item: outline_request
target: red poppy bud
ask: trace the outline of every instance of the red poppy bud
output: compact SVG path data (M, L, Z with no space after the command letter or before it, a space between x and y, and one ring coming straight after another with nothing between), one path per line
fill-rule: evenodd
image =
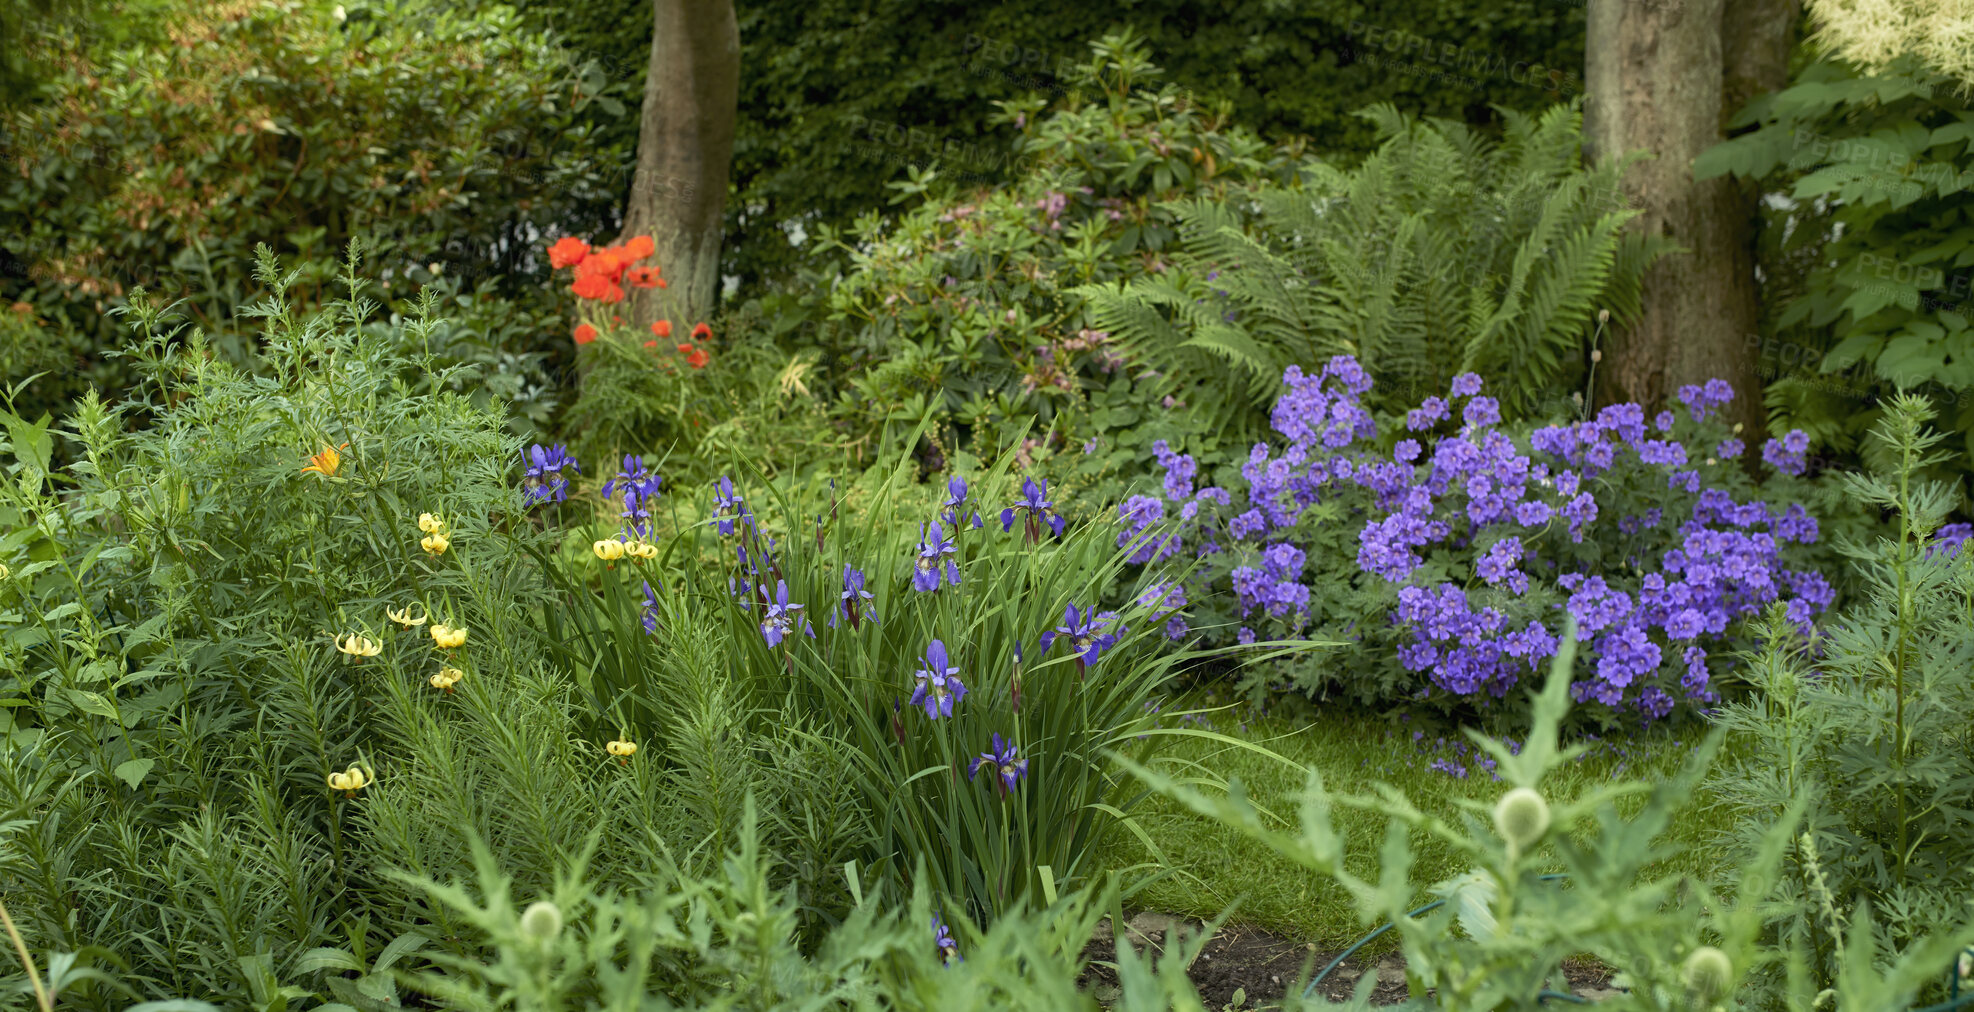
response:
M583 323L576 327L573 335L575 342L579 345L585 345L596 340L598 334L595 328L589 324Z
M651 324L650 329L658 338L670 338L672 327L668 320L661 319Z

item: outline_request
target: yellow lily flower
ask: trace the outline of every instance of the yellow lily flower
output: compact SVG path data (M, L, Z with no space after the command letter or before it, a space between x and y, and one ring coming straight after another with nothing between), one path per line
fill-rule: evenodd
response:
M431 676L430 683L433 687L442 689L448 693L453 692L453 687L463 676L464 672L459 669L447 666Z
M320 452L308 458L306 465L301 468L301 473L316 473L325 477L335 477L340 467L341 459L340 449L346 449L350 445L346 442L335 448L325 446Z
M623 557L625 553L625 546L623 542L614 539L598 540L593 545L593 551L597 558L604 561L614 561Z
M381 651L381 643L353 633L345 637L339 637L335 641L338 651L351 656L360 661L364 658L377 656Z
M656 546L644 541L636 541L625 546L624 552L636 560L647 560L655 557L660 553Z
M355 792L375 782L370 773L353 763L346 771L340 773L332 772L327 775L327 783L332 790L345 792L346 797L354 798Z
M440 534L444 532L445 524L439 517L431 513L421 513L417 524L420 531L427 534Z
M427 553L436 556L441 555L449 548L449 539L442 533L432 533L421 539L420 544Z
M387 607L387 617L392 621L407 629L423 625L429 620L421 607L420 613L415 616L411 615L411 606L401 609L391 609Z
M433 624L429 630L438 648L453 649L463 645L467 637L467 629L463 627L452 627L441 624Z
M638 747L635 743L628 740L612 740L605 746L608 753L619 758L621 764L626 764L630 756L634 755Z

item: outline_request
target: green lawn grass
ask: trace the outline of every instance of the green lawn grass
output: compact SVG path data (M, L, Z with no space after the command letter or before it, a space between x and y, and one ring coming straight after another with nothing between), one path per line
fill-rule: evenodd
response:
M1173 738L1161 754L1197 763L1226 780L1240 779L1256 805L1294 821L1306 765L1316 768L1332 792L1369 793L1380 780L1405 792L1421 810L1457 823L1463 814L1458 802L1464 798L1490 803L1507 788L1469 760L1466 780L1428 768L1435 754L1421 754L1408 724L1350 709L1332 708L1302 719L1266 716L1243 723L1228 710L1210 714L1212 730L1264 746L1298 765L1291 767L1250 750L1200 738ZM1339 948L1368 931L1341 888L1277 856L1273 851L1162 797L1152 797L1129 812L1160 846L1173 869L1133 897L1133 907L1208 919L1233 906L1230 923L1245 923L1323 948ZM1619 738L1551 775L1544 792L1565 801L1616 776L1654 781L1670 776L1706 730L1690 724L1678 731ZM1716 839L1722 816L1700 799L1670 829L1667 840L1684 848L1667 870L1707 874L1715 863L1709 844ZM1375 879L1377 850L1386 832L1382 816L1345 809L1335 814L1336 829L1345 835L1347 862L1354 874ZM1442 843L1415 833L1414 881L1432 883L1467 871ZM1151 860L1143 843L1129 832L1114 833L1099 866L1125 867ZM1427 732L1428 744L1444 734L1449 746L1458 736L1445 728Z

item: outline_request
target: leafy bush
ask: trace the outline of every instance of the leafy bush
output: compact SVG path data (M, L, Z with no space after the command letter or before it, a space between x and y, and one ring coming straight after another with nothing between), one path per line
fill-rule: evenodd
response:
M1091 315L1131 359L1165 373L1168 392L1209 415L1211 428L1258 434L1277 379L1285 367L1350 352L1387 385L1386 400L1440 389L1458 372L1477 371L1502 391L1503 409L1522 417L1559 389L1581 386L1593 320L1605 309L1622 324L1638 313L1641 274L1671 243L1620 228L1632 216L1619 185L1627 159L1589 170L1580 165L1581 115L1572 104L1532 118L1504 110L1506 134L1498 144L1456 122L1417 122L1387 105L1360 114L1375 124L1381 148L1348 173L1318 166L1301 191L1262 190L1250 203L1199 198L1173 206L1182 242L1172 253L1172 269L1111 286L1089 285L1076 291L1091 301Z
M918 174L901 191L930 198L893 224L865 215L845 238L819 228L817 243L844 251L851 264L847 272L814 276L769 309L814 321L796 339L813 342L823 383L850 437L886 449L932 425L938 463L978 436L992 455L1025 419L1096 435L1118 435L1112 453L1142 454L1147 401L1156 399L1094 328L1072 286L1162 270L1175 235L1169 197L1209 191L1230 199L1267 179L1293 183L1303 170L1300 161L1198 107L1169 85L1156 92L1145 86L1158 75L1134 37L1114 34L1097 44L1085 72L1096 82L1089 100L1068 99L1044 117L1042 99L1003 103L1003 117L1021 125L1020 157L1031 166L1013 185L955 196L934 175ZM1133 407L1107 410L1095 403L1092 385L1128 385Z
M1951 80L1905 59L1869 75L1838 59L1820 59L1803 68L1789 88L1757 99L1738 115L1736 125L1752 128L1707 152L1695 165L1701 177L1732 173L1787 195L1766 229L1769 302L1781 309L1760 360L1771 410L1783 425L1802 427L1818 443L1844 452L1858 447L1883 411L1882 395L1892 390L1927 389L1957 432L1974 440L1974 360L1963 351L1973 314L1968 304L1974 233L1966 221L1966 163L1974 138ZM1957 473L1974 469L1974 441L1950 459Z
M1346 657L1317 654L1288 671L1299 687L1373 702L1416 696L1488 710L1556 650L1566 615L1583 631L1595 674L1571 687L1576 697L1653 720L1670 715L1680 699L1711 703L1721 648L1734 645L1737 621L1778 600L1804 625L1831 604L1835 589L1808 563L1821 531L1804 504L1818 501L1808 483L1794 479L1805 467L1801 433L1765 444L1762 458L1781 473L1759 490L1737 463L1745 445L1715 413L1733 394L1722 381L1680 390L1681 409L1648 419L1638 404L1610 405L1591 418L1526 430L1504 426L1499 404L1471 372L1453 378L1449 397L1430 396L1403 416L1378 419L1362 404L1373 383L1353 358L1337 357L1314 377L1290 366L1272 420L1285 444L1258 443L1237 470L1247 484L1246 503L1236 504L1224 485L1197 486L1199 461L1159 445L1164 497L1134 496L1119 507L1140 563L1172 557L1187 547L1203 561L1168 600L1167 609L1192 603L1192 619L1212 641L1306 637L1362 643ZM1231 483L1237 466L1229 461L1216 474Z
M386 284L408 299L426 281L454 280L460 326L494 350L476 355L482 369L509 370L516 384L540 386L540 365L518 357L537 350L540 301L532 236L593 215L597 204L615 199L605 151L570 157L589 146L567 96L576 92L577 69L549 37L524 32L510 9L494 5L466 15L445 4L307 3L219 6L178 4L155 13L170 42L62 36L55 58L66 70L44 86L49 100L14 110L1 125L11 159L0 193L0 244L12 263L0 278L0 302L28 307L9 337L9 383L51 366L56 375L36 384L30 414L53 410L88 386L116 392L132 381L103 350L117 347L116 326L103 315L139 286L183 305L220 355L244 362L255 328L232 311L264 294L251 277L255 244L277 245L306 268L287 296L302 310L334 300L332 259L350 237L365 236Z
M1939 456L1944 436L1925 427L1931 412L1923 399L1908 394L1894 401L1871 435L1890 462L1875 473L1843 475L1845 493L1897 516L1895 534L1846 547L1866 581L1861 598L1847 614L1807 641L1787 623L1770 620L1762 649L1751 657L1747 677L1755 692L1717 715L1739 749L1735 762L1718 771L1713 787L1737 812L1742 842L1798 798L1810 803L1808 823L1788 886L1796 901L1777 910L1781 935L1815 945L1819 976L1833 978L1842 955L1842 934L1875 932L1893 952L1914 946L1929 926L1950 922L1966 909L1959 874L1971 859L1968 813L1974 805L1974 758L1968 750L1964 717L1974 702L1974 622L1974 560L1962 548L1970 530L1966 524L1942 525L1959 493L1952 485L1919 477ZM1852 911L1866 905L1882 915L1876 926L1852 921Z
M1457 827L1423 814L1401 793L1383 785L1376 794L1334 795L1317 769L1308 769L1298 833L1278 828L1238 791L1212 796L1148 770L1135 771L1147 784L1347 889L1363 922L1389 921L1405 955L1410 1008L1548 1009L1565 960L1586 952L1614 970L1619 992L1599 1004L1619 1009L1737 1008L1740 985L1757 971L1791 970L1782 1007L1806 1011L1836 997L1840 1007L1905 1008L1974 938L1974 925L1963 915L1884 964L1868 929L1854 933L1834 989L1824 994L1801 974L1800 950L1763 944L1761 926L1800 808L1766 821L1759 847L1731 878L1732 896L1693 878L1652 873L1673 850L1660 840L1676 813L1694 804L1695 791L1721 745L1718 731L1693 753L1678 776L1655 785L1623 780L1567 804L1553 804L1544 796L1544 778L1584 749L1562 746L1558 731L1567 713L1575 653L1573 634L1566 632L1542 692L1533 698L1533 722L1520 749L1470 731L1473 742L1491 754L1507 787L1492 807L1465 800L1470 812ZM1384 814L1389 825L1375 881L1352 873L1332 816L1340 808ZM1414 836L1422 834L1467 856L1473 870L1449 880L1425 885L1409 879ZM1366 1009L1378 975L1365 973L1351 1008ZM1620 801L1641 795L1636 814L1620 816ZM1440 899L1413 910L1424 893Z

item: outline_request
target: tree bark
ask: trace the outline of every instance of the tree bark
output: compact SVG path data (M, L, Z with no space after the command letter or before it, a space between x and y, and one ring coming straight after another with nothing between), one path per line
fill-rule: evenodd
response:
M1725 123L1754 95L1785 86L1798 0L1590 0L1587 15L1585 142L1588 160L1599 162L1642 148L1651 155L1626 174L1626 194L1641 213L1629 226L1666 237L1688 251L1660 259L1645 276L1639 325L1609 333L1597 391L1600 402L1634 401L1654 410L1681 386L1717 377L1729 380L1738 393L1729 415L1757 433L1766 427L1758 365L1759 293L1754 263L1759 192L1727 176L1702 182L1693 179L1692 160L1725 137Z
M648 233L656 246L654 260L668 282L664 289L631 289L626 300L629 318L640 333L660 317L671 321L675 339L683 340L693 325L711 316L718 296L722 220L734 140L739 82L739 41L733 0L653 0L654 30L641 114L636 167L621 240Z

